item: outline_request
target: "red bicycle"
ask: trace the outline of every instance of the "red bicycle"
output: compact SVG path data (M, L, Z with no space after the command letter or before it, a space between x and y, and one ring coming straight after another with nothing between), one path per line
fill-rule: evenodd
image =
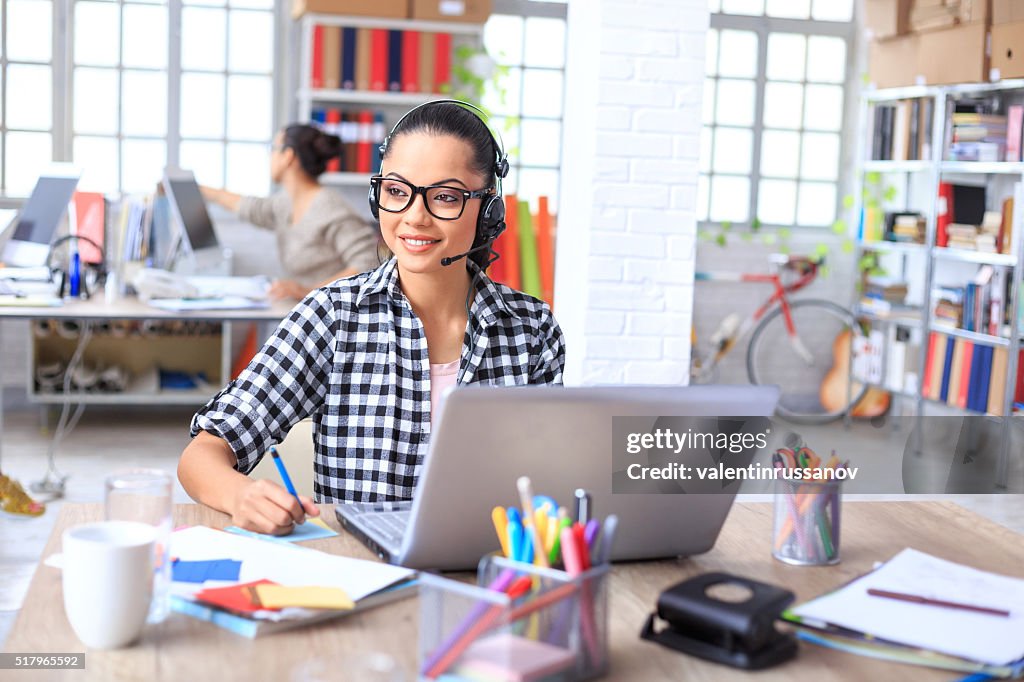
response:
M751 383L778 385L782 391L776 414L792 421L807 423L822 423L839 418L855 407L859 410L869 390L867 385L849 382L850 343L859 330L857 320L851 311L831 301L819 299L789 300L790 295L807 287L817 276L825 260L782 254L771 254L769 273L697 272L694 280L708 282L747 282L772 285L773 293L746 319L735 313L726 316L710 339L710 351L702 353L695 338L691 367L691 383L710 383L715 380L718 364L749 331L750 337L746 359L748 377ZM883 394L888 408L888 394Z

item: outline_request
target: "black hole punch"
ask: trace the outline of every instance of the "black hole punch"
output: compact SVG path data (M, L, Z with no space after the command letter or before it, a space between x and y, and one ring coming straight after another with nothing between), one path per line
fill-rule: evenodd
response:
M733 604L741 604L749 601L753 598L754 594L753 590L748 586L744 584L733 582L723 582L710 585L705 589L705 595L710 598L718 601Z

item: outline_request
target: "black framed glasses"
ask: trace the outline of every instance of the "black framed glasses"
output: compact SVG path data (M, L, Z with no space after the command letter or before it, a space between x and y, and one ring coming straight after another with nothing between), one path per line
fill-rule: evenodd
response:
M421 195L428 212L433 216L441 220L455 220L461 217L468 200L494 195L494 188L470 191L457 187L437 185L419 187L401 179L373 175L370 180L375 202L381 210L393 213L401 213L410 207L417 195Z

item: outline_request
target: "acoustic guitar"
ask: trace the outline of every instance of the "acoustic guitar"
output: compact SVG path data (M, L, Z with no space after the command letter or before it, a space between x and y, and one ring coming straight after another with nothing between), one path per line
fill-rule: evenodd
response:
M833 343L833 365L822 381L819 397L823 407L830 412L837 412L846 405L847 396L859 392L861 385L855 382L852 392L848 393L848 383L850 379L849 364L852 333L848 328L838 335ZM889 410L891 399L890 393L878 388L870 387L863 396L853 407L850 412L852 417L869 418L883 415Z

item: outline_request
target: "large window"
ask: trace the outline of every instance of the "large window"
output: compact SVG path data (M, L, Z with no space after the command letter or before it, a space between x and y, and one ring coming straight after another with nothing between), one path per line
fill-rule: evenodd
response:
M505 75L486 89L482 104L495 116L492 125L500 132L509 155L510 173L504 184L505 193L517 193L521 198L533 200L542 195L549 195L552 211L557 211L563 106L566 28L566 2L499 1L495 5L495 13L485 25L484 41L488 54L508 71Z
M55 4L50 0L0 0L3 20L0 138L3 162L0 171L0 186L5 197L25 197L42 168L51 161L72 161L84 170L80 188L111 193L152 191L168 163L195 170L200 182L258 194L270 188L267 168L274 123L275 10L273 0L187 0L170 3L165 0L79 0Z
M51 161L53 153L55 120L54 97L54 62L53 19L54 6L51 0L6 0L1 8L0 23L0 129L0 185L5 195L24 196L30 192L40 171Z
M852 0L711 0L711 28L708 37L697 217L704 222L750 224L756 220L767 226L827 227L835 222L843 188L844 132L850 129L851 66L855 35Z

